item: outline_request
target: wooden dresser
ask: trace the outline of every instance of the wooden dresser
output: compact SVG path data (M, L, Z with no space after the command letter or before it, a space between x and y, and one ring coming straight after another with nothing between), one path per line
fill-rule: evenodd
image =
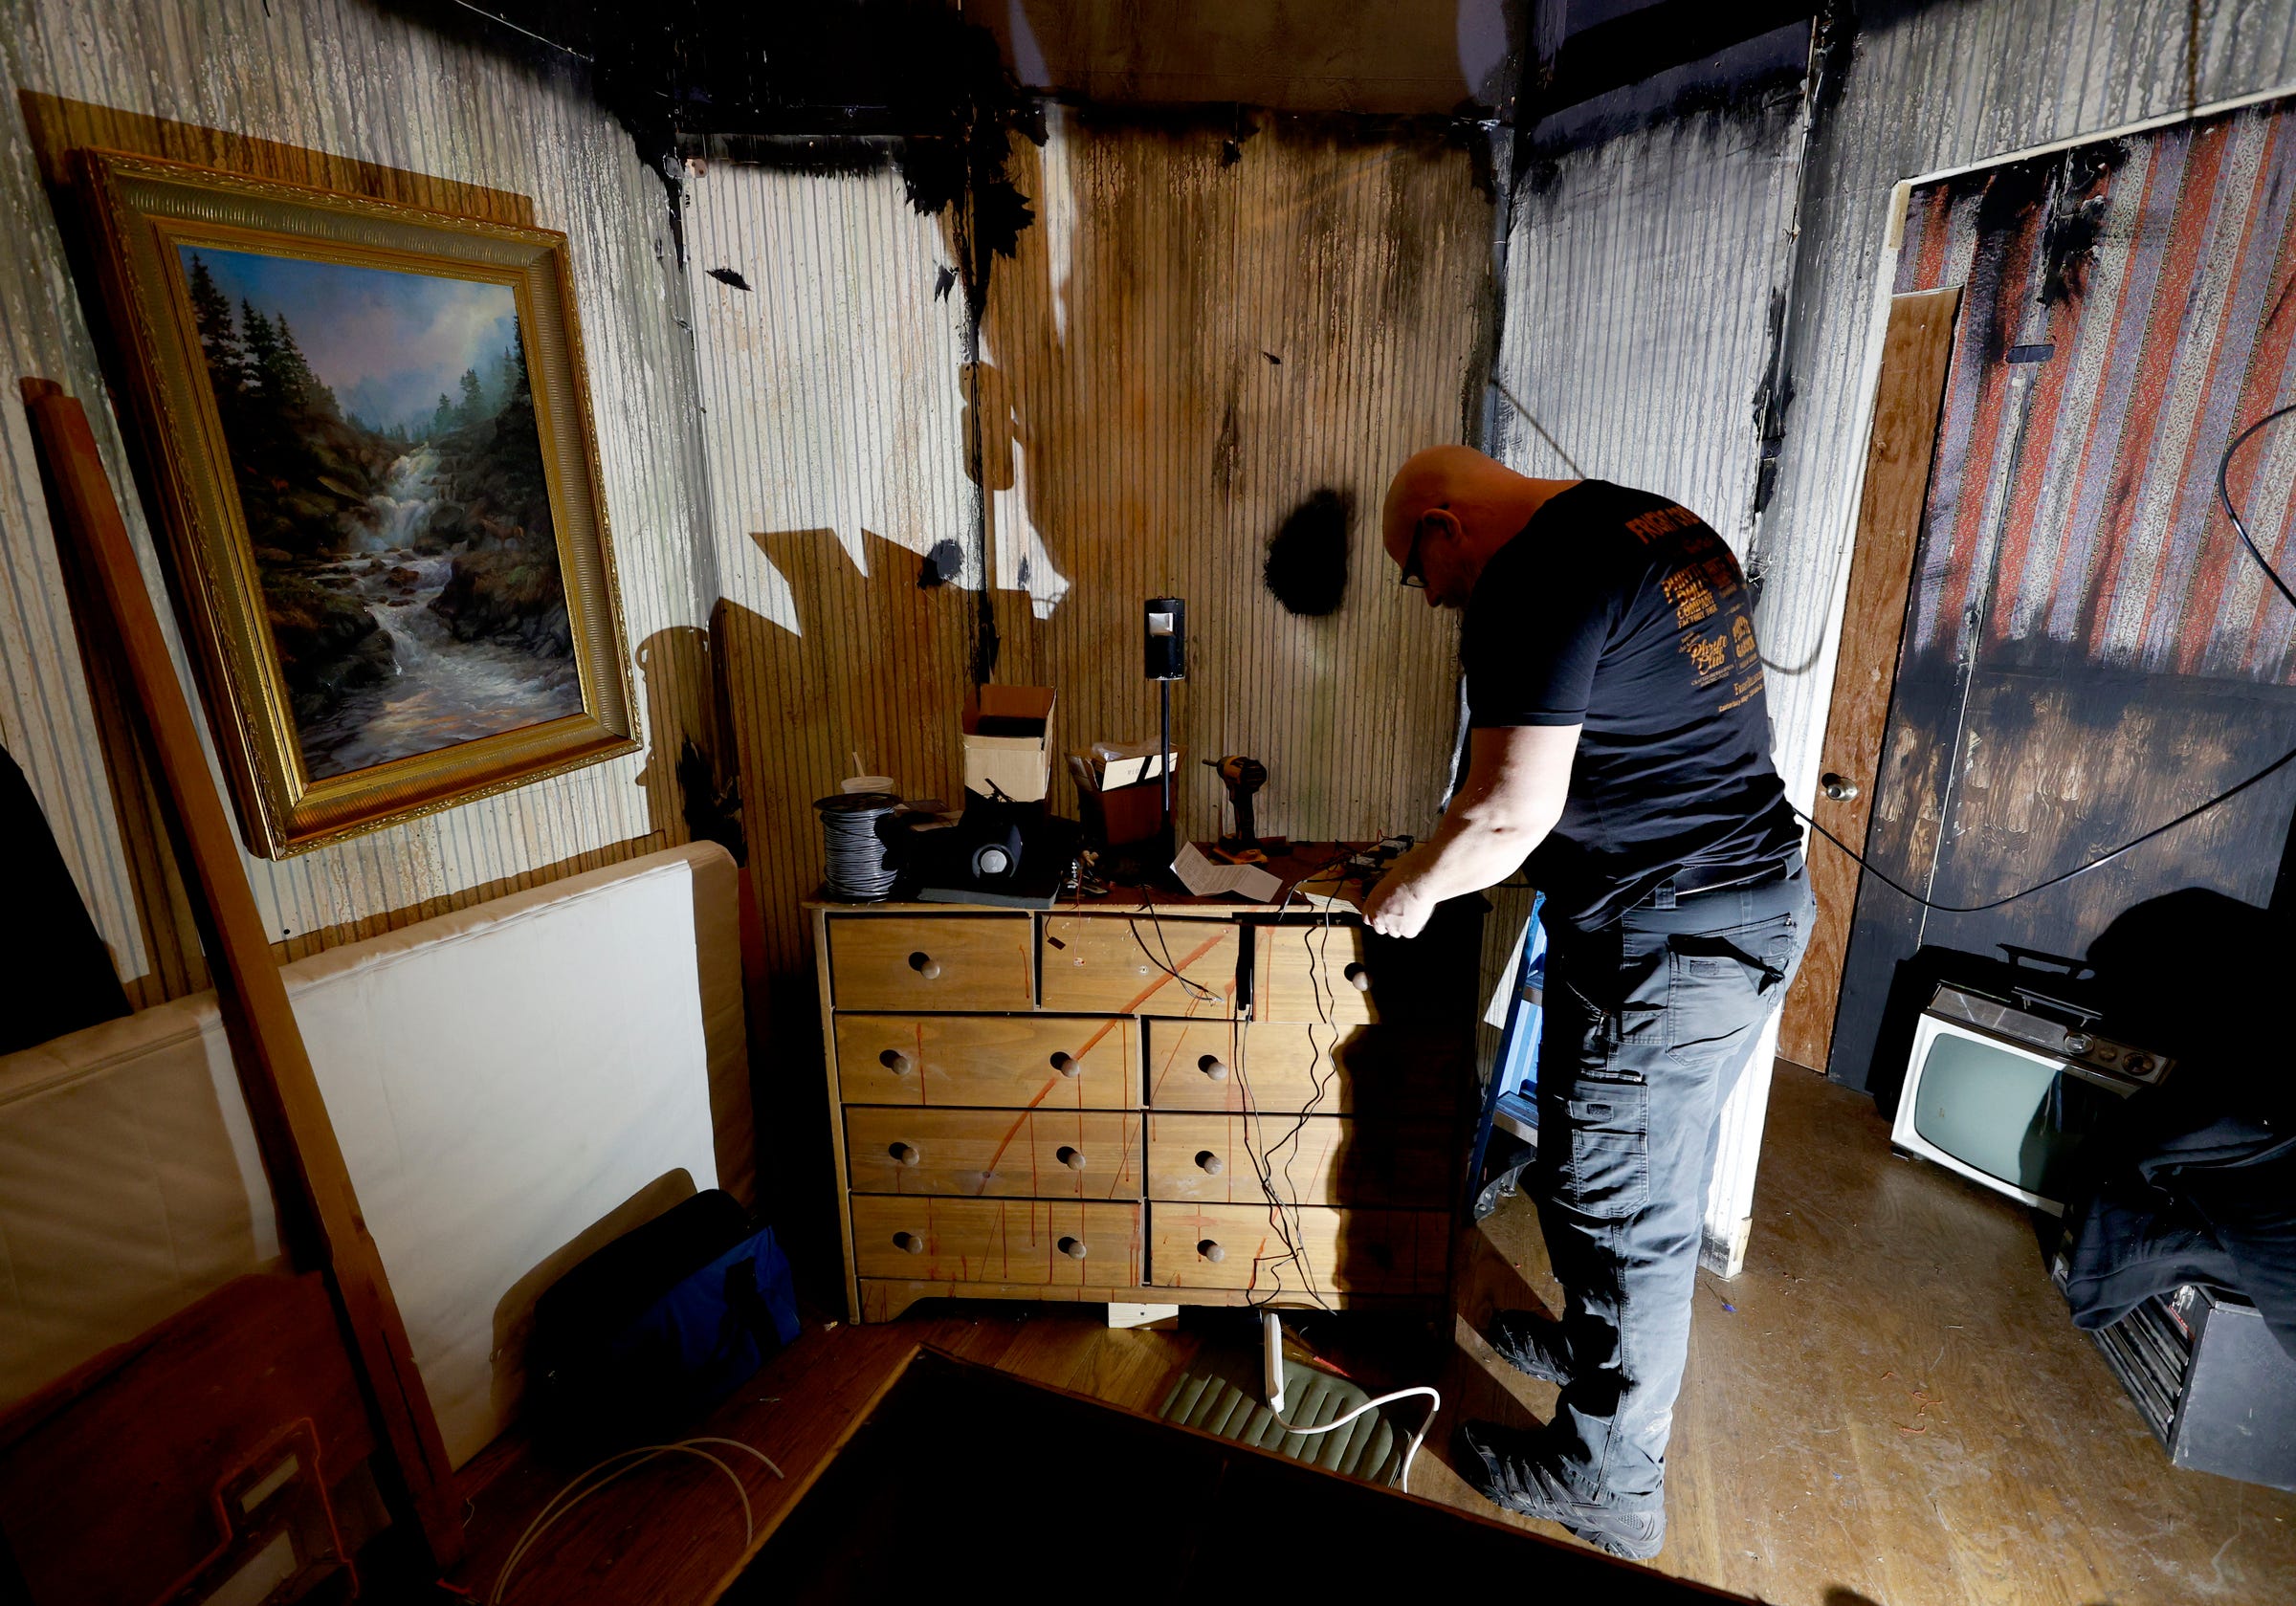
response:
M938 904L812 904L850 1305L853 1320L891 1320L916 1299L937 1295L1154 1304L1331 1305L1431 1302L1446 1295L1472 1056L1479 915L1407 944L1377 938L1347 913L1158 898L1120 889L1107 898L1038 913Z

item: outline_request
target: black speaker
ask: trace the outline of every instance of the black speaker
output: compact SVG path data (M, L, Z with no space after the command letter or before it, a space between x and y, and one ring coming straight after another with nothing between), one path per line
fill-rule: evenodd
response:
M1145 676L1151 680L1169 681L1186 679L1185 623L1185 602L1178 598L1153 598L1146 601L1144 611Z

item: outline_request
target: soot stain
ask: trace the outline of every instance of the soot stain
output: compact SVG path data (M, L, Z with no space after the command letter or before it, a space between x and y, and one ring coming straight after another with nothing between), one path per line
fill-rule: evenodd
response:
M2128 158L2126 142L2108 141L2074 149L2064 155L2061 185L2043 228L2041 300L2048 306L2076 300L2084 291L2109 204L2108 181Z
M1315 490L1289 515L1269 544L1263 575L1269 593L1289 611L1298 616L1322 617L1336 612L1345 598L1349 563L1349 533L1355 505L1351 494L1326 487Z
M957 270L953 267L943 264L937 273L933 297L937 301L945 299L958 279Z
M955 539L944 539L934 545L922 560L916 583L919 589L936 588L947 583L961 572L963 558L962 548Z
M739 271L728 267L718 267L707 271L708 276L726 284L733 288L746 292L751 291L752 287Z

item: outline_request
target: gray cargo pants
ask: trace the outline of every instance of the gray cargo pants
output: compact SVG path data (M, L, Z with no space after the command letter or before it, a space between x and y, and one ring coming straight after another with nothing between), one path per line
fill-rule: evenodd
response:
M1641 1507L1663 1499L1664 1457L1686 1359L1707 1192L1715 1164L1721 1107L1744 1068L1769 1013L1780 1001L1808 938L1814 906L1805 872L1784 879L1674 897L1664 889L1609 926L1586 933L1559 927L1549 935L1548 1020L1539 1088L1539 1155L1533 1175L1552 1266L1566 1294L1561 1335L1572 1380L1562 1388L1549 1437L1563 1475L1584 1497Z

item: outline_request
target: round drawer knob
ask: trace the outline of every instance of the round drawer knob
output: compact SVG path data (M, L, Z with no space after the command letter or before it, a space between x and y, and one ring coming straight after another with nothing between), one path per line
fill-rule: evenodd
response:
M895 1162L904 1167L915 1167L919 1161L919 1152L913 1146L904 1142L895 1142L889 1146L889 1154Z
M1198 1153L1195 1156L1195 1164L1208 1176L1217 1176L1222 1174L1225 1168L1225 1163L1221 1156L1212 1151L1206 1150Z
M1203 1260L1216 1264L1224 1262L1226 1254L1225 1247L1215 1241L1207 1239L1200 1242L1197 1247L1198 1253Z
M925 1246L922 1239L916 1235L906 1231L899 1231L893 1236L893 1243L898 1248L910 1254L921 1254Z
M1067 1052L1057 1052L1050 1056L1049 1064L1060 1075L1070 1078L1080 1076L1084 1067L1080 1062Z
M911 968L915 970L926 980L935 980L942 975L940 962L922 952L916 952L909 956L908 962Z
M1199 1059L1199 1069L1215 1083L1227 1080L1230 1073L1230 1067L1215 1055L1205 1054Z
M1351 962L1344 969L1343 976L1358 991L1367 992L1371 989L1372 982L1367 967L1359 962Z
M889 1048L879 1055L880 1064L896 1075L910 1075L916 1070L916 1062L912 1056L897 1049Z
M1056 1158L1070 1169L1080 1172L1086 1168L1087 1162L1085 1155L1079 1150L1071 1146L1063 1146L1056 1151Z
M1064 1236L1057 1240L1057 1246L1061 1253L1072 1259L1081 1261L1087 1258L1089 1250L1085 1243L1073 1237Z

